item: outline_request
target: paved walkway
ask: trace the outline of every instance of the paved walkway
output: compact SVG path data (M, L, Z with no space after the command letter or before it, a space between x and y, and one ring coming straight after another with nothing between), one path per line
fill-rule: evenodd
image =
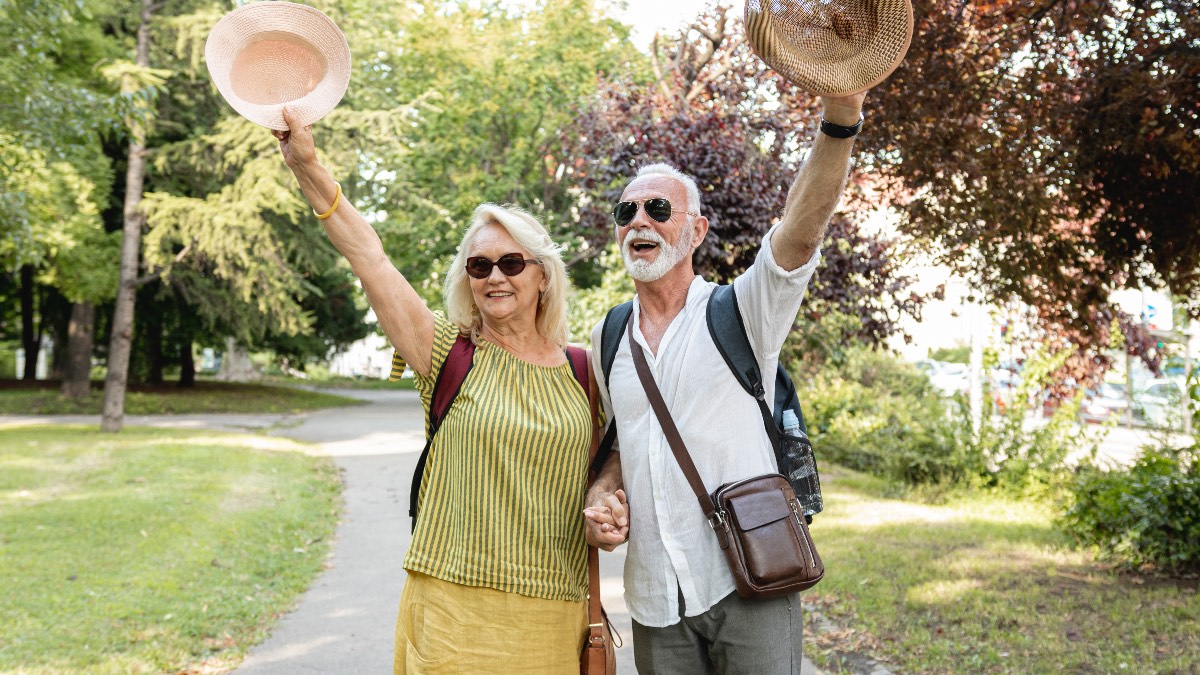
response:
M292 612L283 616L266 641L252 649L236 672L240 675L328 674L333 675L383 675L391 672L394 623L404 578L401 563L409 541L408 486L423 443L423 415L415 391L337 391L367 401L367 405L301 414L128 416L125 424L177 428L208 428L259 432L315 443L336 462L343 473L345 509L335 537L331 566L317 578ZM635 673L630 618L622 599L624 548L612 553L601 553L602 600L626 646L617 650L619 673ZM4 422L65 423L98 424L97 416L9 417ZM810 675L819 673L806 659L803 673Z

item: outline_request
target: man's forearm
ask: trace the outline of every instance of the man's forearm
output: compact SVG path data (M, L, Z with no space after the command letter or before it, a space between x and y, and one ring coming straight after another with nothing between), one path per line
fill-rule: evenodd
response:
M828 223L839 202L846 183L853 139L835 139L818 132L810 153L790 189L782 222L773 235L771 243L776 260L784 269L790 270L798 268L809 260L824 238Z
M790 189L781 224L772 236L772 250L779 265L788 270L795 269L808 262L824 238L828 223L839 202L847 181L854 138L838 139L818 131L808 156ZM823 119L842 126L853 126L860 120L862 96L847 99L823 100Z
M584 505L589 507L601 505L605 498L623 487L623 480L621 472L619 451L614 450L610 454L587 494Z

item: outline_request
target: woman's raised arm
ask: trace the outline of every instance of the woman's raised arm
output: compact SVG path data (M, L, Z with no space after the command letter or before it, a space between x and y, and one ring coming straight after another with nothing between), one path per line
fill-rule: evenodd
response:
M354 273L361 281L369 302L390 342L409 366L422 375L430 374L434 324L433 315L424 302L386 255L381 240L374 229L340 193L340 189L329 172L317 159L311 126L296 127L288 110L284 109L283 114L291 131L274 133L279 140L281 153L315 212L329 215L321 221L332 243L349 262Z

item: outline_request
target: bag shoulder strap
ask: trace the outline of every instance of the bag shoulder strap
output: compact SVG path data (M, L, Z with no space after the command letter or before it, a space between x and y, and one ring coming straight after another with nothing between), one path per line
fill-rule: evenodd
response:
M589 399L591 398L590 387L590 370L587 350L579 347L569 346L564 350L572 369L573 375Z
M647 363L643 349L634 339L631 324L627 330L631 353L640 380L676 460L694 493L706 517L711 518L716 511L715 503L705 489L703 483L678 430Z
M719 352L743 389L752 396L756 397L763 393L763 380L757 359L749 342L748 335L740 311L736 294L732 285L720 285L711 294L706 310L706 315L709 332Z
M469 372L474 364L475 344L467 337L460 335L452 345L435 382L428 411L427 436L426 442L415 468L410 488L410 503L409 514L414 532L417 517L419 490L433 439L453 401L457 396Z

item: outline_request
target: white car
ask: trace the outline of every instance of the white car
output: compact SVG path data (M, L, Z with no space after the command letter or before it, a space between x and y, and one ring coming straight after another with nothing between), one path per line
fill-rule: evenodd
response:
M935 389L943 396L952 396L958 393L967 391L969 386L969 370L966 364L942 362L923 358L915 363L916 367L926 373Z
M1111 417L1115 417L1119 420L1124 418L1129 405L1126 395L1126 389L1124 385L1105 382L1096 390L1088 389L1081 404L1080 414L1086 422L1102 422Z
M1177 380L1167 378L1155 378L1146 382L1138 389L1134 399L1135 409L1148 424L1160 427L1179 424L1184 413L1183 404L1184 389Z

